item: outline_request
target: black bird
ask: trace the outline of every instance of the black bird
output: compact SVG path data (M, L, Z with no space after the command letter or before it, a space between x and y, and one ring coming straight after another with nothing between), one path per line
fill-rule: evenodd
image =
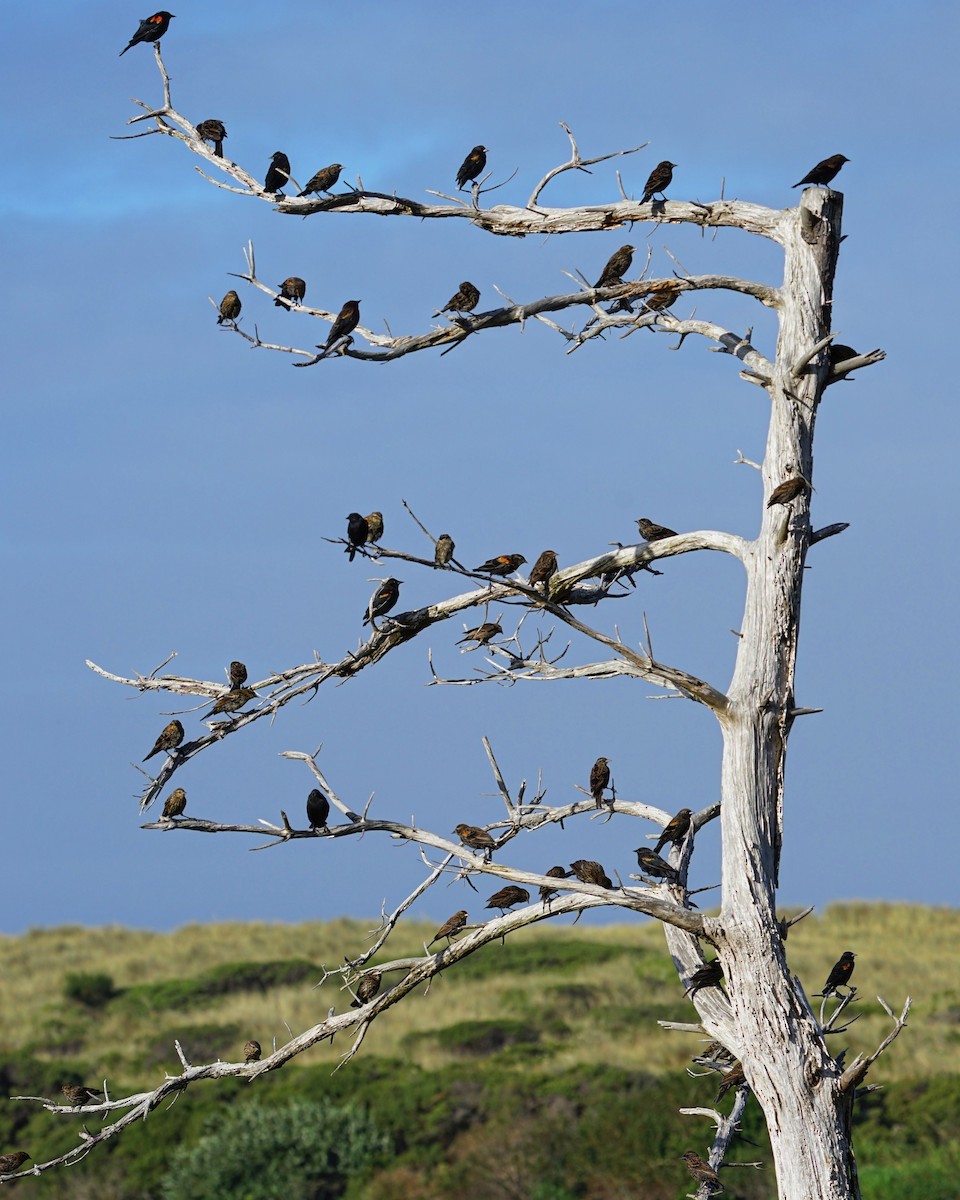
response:
M850 160L841 154L835 154L821 161L813 168L808 173L802 180L791 186L795 188L806 185L825 186L829 184L839 172L844 164Z
M542 583L544 596L549 595L549 581L556 573L558 569L557 553L549 549L543 551L537 559L529 575L529 585L534 588L538 583Z
M526 559L521 554L513 554L509 555L502 555L486 560L483 564L473 569L479 573L485 573L496 576L505 576L517 570L519 566L526 563Z
M486 147L482 145L477 145L469 153L459 168L456 179L458 190L463 190L466 183L475 181L484 171L486 164Z
M187 797L185 791L182 787L178 787L171 792L166 799L164 805L161 815L163 819L172 819L183 814L186 806Z
M227 292L221 301L219 308L218 325L222 325L226 321L235 322L241 311L242 305L239 297L236 291L232 290Z
M202 121L196 126L197 132L202 141L214 143L214 155L223 158L223 141L228 136L223 122L218 119L207 119Z
M649 543L671 537L678 536L676 531L653 522L646 518L638 518L636 522L642 537Z
M238 660L234 660L230 662L229 675L231 689L237 690L243 686L247 679L248 673L246 665Z
M666 200L665 190L671 183L674 169L678 164L664 160L657 165L650 174L646 182L643 195L641 200L641 204L648 202L656 194L660 194L662 199Z
M622 283L622 277L630 268L635 247L631 245L624 245L609 258L600 276L594 286L596 288L611 286Z
M377 970L372 970L362 975L356 988L357 999L351 1001L351 1007L359 1008L374 998L379 990L382 979L382 973Z
M275 152L271 159L265 179L264 190L271 193L279 193L289 181L291 167L287 155L282 152Z
M469 281L464 281L460 284L459 289L442 309L438 310L437 315L448 312L467 313L473 311L479 302L481 292Z
M590 773L590 792L598 809L603 806L603 793L609 783L610 777L610 770L607 757L598 757L593 766Z
M810 491L810 486L802 476L795 476L784 481L773 489L767 502L767 509L776 505L788 505L795 499Z
M655 878L660 878L675 884L678 880L678 872L649 847L641 847L636 850L641 871Z
M724 977L723 968L719 959L715 959L696 969L690 977L690 982L684 994L692 999L698 991L710 987L718 987Z
M303 191L297 194L301 198L313 193L319 194L323 192L329 193L339 178L343 165L339 163L333 163L315 173L308 181Z
M437 540L435 547L435 562L437 565L444 566L450 562L453 556L455 549L455 544L451 536L447 533L443 533Z
M849 950L844 952L831 970L822 991L821 995L826 996L838 992L839 986L848 983L855 966L855 954Z
M169 751L178 746L184 739L184 729L180 721L176 719L167 724L157 739L152 749L142 761L146 761L162 751Z
M308 823L313 831L327 827L330 808L330 801L319 788L313 788L308 795L306 803L306 812Z
M571 870L576 878L582 882L613 890L614 886L601 864L595 861L579 859L570 864Z
M367 526L367 543L374 544L378 542L382 536L384 531L384 525L382 513L376 510L366 515L365 519Z
M846 360L859 356L859 352L854 348L844 344L833 342L828 348L828 359L831 367L835 367Z
M485 622L485 623L473 629L467 631L464 636L457 643L458 645L468 641L472 641L476 642L478 646L488 644L493 637L502 633L502 628L498 623L492 622Z
M467 910L460 910L448 919L439 929L434 937L428 945L428 947L433 945L436 941L442 938L447 938L448 944L451 937L465 926L467 922Z
M664 845L669 843L678 844L686 837L691 825L692 811L688 808L682 808L668 823L664 828L654 848L654 853L659 855Z
M556 865L545 872L547 877L559 879L564 879L568 877L568 871L561 865ZM540 890L540 896L542 901L546 903L552 898L560 893L559 891L546 885L541 885Z
M688 1170L698 1183L708 1187L713 1194L724 1190L716 1171L702 1157L692 1150L688 1150L681 1155L686 1164Z
M298 277L288 277L278 286L280 294L274 301L275 306L284 308L289 311L292 305L300 306L305 296L306 285L304 280Z
M344 551L349 554L349 561L353 561L356 553L367 541L369 532L367 519L357 512L348 513L347 538L348 544Z
M454 831L466 847L484 852L485 857L489 858L497 844L494 838L482 828L462 823L456 826Z
M125 48L121 51L119 56L123 55L133 46L142 42L157 42L166 32L170 22L175 14L162 10L141 21L138 28Z
M495 892L489 899L485 907L489 909L496 908L504 912L511 907L528 902L530 898L529 892L525 889L514 885L509 885Z
M341 339L350 335L360 322L359 300L348 300L342 307L334 322L326 342L323 347L325 355Z
M246 1042L243 1049L244 1058L244 1062L254 1062L259 1060L261 1056L262 1050L260 1043L251 1039Z
M399 597L399 586L402 581L391 577L383 582L372 597L362 623L365 625L372 622L374 618L384 615L395 605Z

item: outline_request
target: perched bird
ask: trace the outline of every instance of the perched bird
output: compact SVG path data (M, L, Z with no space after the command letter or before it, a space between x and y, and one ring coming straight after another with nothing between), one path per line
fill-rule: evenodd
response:
M156 42L165 34L175 14L162 10L140 21L139 26L126 47L121 51L119 56L123 55L134 45L144 42Z
M733 1065L723 1074L719 1090L718 1091L715 1102L719 1102L728 1091L735 1087L738 1087L746 1082L742 1065L739 1061L734 1061Z
M561 865L556 865L544 873L551 878L564 879L568 877L568 871ZM542 901L546 903L552 898L559 894L559 890L551 888L546 885L541 885L540 890L540 896Z
M479 302L480 296L479 290L470 281L462 281L458 290L443 308L437 311L436 315L448 312L466 313L474 310Z
M356 987L357 998L351 1002L351 1007L358 1008L370 1001L378 993L382 979L382 973L377 970L372 970L362 975Z
M683 807L668 823L664 828L654 848L654 854L659 854L665 844L679 844L686 837L691 825L692 810Z
M230 662L229 673L230 684L232 689L239 689L247 681L248 673L246 665L238 660L235 660Z
M218 119L206 119L196 126L197 132L202 142L214 142L214 155L223 158L223 141L228 136L223 122Z
M22 1165L26 1161L31 1157L28 1153L22 1151L18 1151L7 1154L0 1155L0 1176L10 1174L18 1170Z
M621 247L608 260L600 276L594 286L596 288L612 286L622 283L622 277L630 268L635 247L629 244Z
M217 699L207 717L219 714L238 712L251 700L257 696L256 690L249 687L243 687L236 689L232 689L223 694Z
M537 559L529 575L529 585L534 588L538 583L542 583L544 596L549 595L549 581L557 573L558 565L556 551L547 549L543 551Z
M669 283L647 294L642 298L642 302L646 309L654 311L663 311L671 307L679 297L681 290L678 283Z
M300 306L305 296L306 285L304 280L298 277L288 277L278 286L280 294L274 300L274 305L290 310L293 305Z
M379 541L383 534L384 526L382 514L378 511L374 511L367 515L365 519L367 526L367 535L366 539L367 543L375 543Z
M488 644L493 637L502 633L502 627L497 623L491 622L487 622L479 626L466 632L463 638L458 641L458 645L468 641L472 641L476 642L478 646Z
M822 997L838 992L839 986L848 983L855 966L855 954L849 950L844 952L831 970L821 993Z
M221 325L226 321L235 322L241 311L242 305L239 296L235 290L231 290L226 293L221 302L219 308L219 314L217 323Z
M368 540L369 529L367 519L357 512L351 512L347 518L347 540L348 544L344 552L349 554L349 561L353 561L356 553Z
M854 348L847 345L834 342L828 348L828 360L831 366L834 367L847 360L858 356L859 352Z
M271 159L265 179L264 190L271 193L279 193L289 181L291 167L287 155L282 152L275 152Z
M485 573L497 576L505 576L517 570L519 566L526 563L526 559L521 554L513 554L509 555L502 555L486 560L483 564L473 569L479 573Z
M185 810L187 798L185 791L181 786L173 790L166 798L162 812L162 819L172 819L181 816Z
M435 563L440 566L444 566L450 562L453 556L455 549L455 544L451 536L447 533L443 533L437 540L435 547Z
M692 1150L688 1150L681 1155L686 1164L687 1168L699 1184L709 1186L712 1192L718 1192L723 1191L723 1187L715 1170L702 1157Z
M595 861L579 859L570 864L571 869L575 877L582 882L595 885L609 889L613 889L614 885L605 872L601 864Z
M348 300L342 307L334 322L326 342L322 348L324 353L328 353L333 346L341 339L348 337L358 325L360 319L359 300Z
M438 940L445 938L449 939L466 925L467 921L467 910L460 910L448 919L439 929L434 937L428 945L431 946Z
M665 190L671 183L674 169L678 164L664 160L657 165L650 174L646 182L643 195L640 204L647 203L656 194L660 194L661 198L665 200Z
M342 164L334 163L317 171L308 181L304 189L297 195L302 198L312 193L319 194L323 192L329 193L337 181L342 170Z
M306 812L308 823L313 830L327 827L330 808L330 801L319 788L313 788L308 795L306 803Z
M802 180L791 186L795 188L806 185L825 186L829 184L839 172L844 164L850 160L841 154L834 154L815 165Z
M609 763L607 757L598 757L593 766L590 773L590 792L598 809L602 807L603 801L603 793L609 783L610 777Z
M60 1089L72 1107L80 1107L90 1103L99 1103L103 1096L98 1092L81 1085L65 1084Z
M391 577L384 581L374 594L370 601L362 623L365 625L371 623L372 619L386 614L396 603L399 597L399 586L402 581Z
M525 889L514 885L509 885L495 892L489 899L485 907L489 909L496 908L504 912L511 907L528 902L530 898L529 892Z
M678 536L676 531L653 522L646 518L638 518L636 522L642 537L649 543L671 537Z
M789 478L782 482L773 489L767 502L767 509L776 505L785 505L789 504L798 497L810 491L810 486L804 478L800 475Z
M259 1061L262 1051L260 1043L253 1039L246 1041L243 1048L244 1062L252 1062Z
M699 990L711 987L719 987L724 977L723 967L719 959L715 959L696 969L690 977L690 982L683 995L693 998Z
M655 878L660 878L675 884L678 880L678 872L649 847L641 847L636 850L641 871Z
M454 831L458 836L463 844L469 848L482 851L488 859L497 845L495 840L485 829L460 822L456 827Z
M475 181L484 171L486 164L486 147L482 145L477 145L469 153L461 165L457 173L456 179L458 190L463 190L466 183Z
M184 738L184 729L179 720L174 719L167 724L157 739L152 749L142 761L146 761L162 751L170 751L180 745Z

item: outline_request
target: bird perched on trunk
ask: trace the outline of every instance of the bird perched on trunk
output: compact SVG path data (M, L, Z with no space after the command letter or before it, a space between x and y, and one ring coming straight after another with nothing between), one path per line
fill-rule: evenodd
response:
M223 694L217 699L207 717L220 714L237 712L241 709L251 700L257 697L255 689L248 687L242 687L238 689L232 689Z
M357 1008L361 1007L375 997L381 985L382 973L377 970L372 970L362 975L356 988L357 998L351 1002L351 1007Z
M337 342L348 337L359 324L360 316L359 306L360 300L348 300L342 307L335 320L328 337L322 348L324 354L328 353Z
M382 536L384 531L383 515L378 511L373 511L367 515L365 519L367 526L367 533L366 542L372 544L378 542Z
M702 1157L692 1150L688 1150L681 1155L690 1173L700 1185L707 1185L714 1194L724 1190L716 1171Z
M166 798L162 812L162 819L172 819L181 816L185 810L187 798L185 791L181 786L173 790Z
M643 195L640 204L647 203L653 196L658 194L665 200L665 190L671 183L674 169L678 164L664 160L659 163L650 174L646 182Z
M561 865L557 865L550 868L545 874L550 878L563 879L568 878L568 871ZM540 885L540 896L542 901L546 903L552 898L559 894L559 890L552 888L546 885Z
M610 777L609 763L607 757L598 757L591 769L589 785L590 793L593 798L598 809L603 806L603 793L609 783Z
M339 163L334 163L319 170L310 178L302 191L297 194L301 198L313 193L329 193L339 178L343 165Z
M466 183L475 181L484 171L486 164L486 147L482 145L477 145L468 154L461 165L457 173L456 179L458 190L463 190Z
M241 311L242 305L238 293L234 290L230 290L225 295L221 301L219 308L218 325L222 325L226 321L235 322Z
M458 645L468 641L472 641L476 642L478 646L488 644L493 637L502 633L502 628L498 623L490 622L486 622L480 626L466 632L463 638L458 641Z
M570 864L574 876L582 882L613 890L614 885L605 872L601 864L595 861L579 859Z
M829 184L839 172L844 164L850 160L841 154L835 154L821 161L807 173L802 180L791 186L794 188L806 185L825 186Z
M142 761L146 761L162 751L169 751L175 749L184 740L184 730L180 721L176 719L167 724L157 739L152 749Z
M609 258L600 276L593 287L597 288L617 285L623 282L622 277L630 268L635 247L629 244L621 247Z
M10 1174L16 1171L31 1157L28 1153L21 1151L0 1155L0 1176Z
M455 544L451 536L447 533L443 533L437 540L435 547L435 553L434 557L436 565L444 566L450 562L453 556L455 549Z
M668 823L664 828L654 848L654 853L659 854L665 844L679 844L686 836L691 826L692 811L688 808L682 808Z
M214 155L223 158L223 141L227 136L227 132L222 121L218 119L206 119L196 126L197 132L202 141L214 143Z
M511 907L528 902L530 898L529 892L525 889L514 885L509 885L495 892L489 899L485 907L489 909L496 908L504 912Z
M636 520L641 535L648 543L667 538L677 536L676 531L664 526L655 523L646 518L640 518Z
M175 15L167 11L162 10L141 21L136 31L125 48L120 52L119 56L125 54L132 46L144 42L157 42L167 31L170 22Z
M347 545L344 552L349 555L349 561L353 561L357 552L368 540L369 529L367 519L357 512L351 512L347 518Z
M320 789L314 788L309 792L306 804L306 812L308 823L313 831L327 827L330 808L329 800Z
M767 502L767 509L776 505L788 505L796 498L809 492L810 486L804 477L798 475L783 481L773 489Z
M384 581L374 594L370 601L362 623L365 625L372 622L372 620L387 613L396 603L399 597L399 586L401 581L391 577Z
M465 846L483 852L485 858L489 859L497 845L496 840L484 829L464 823L460 823L456 826L454 831Z
M102 1098L101 1093L80 1085L64 1084L61 1089L69 1104L73 1107L80 1107L92 1103L99 1103Z
M243 1049L244 1059L245 1062L252 1062L259 1061L262 1051L260 1043L253 1039L246 1041Z
M838 988L848 983L855 966L855 953L846 950L831 970L821 993L822 997L832 994L838 994Z
M238 660L234 660L230 662L229 671L229 676L230 684L232 689L239 689L246 682L248 675L247 667L244 663Z
M678 882L678 872L649 847L641 847L636 850L641 871L654 878L661 878L672 883Z
M279 193L289 181L291 167L287 155L282 152L275 152L271 159L265 179L264 190L274 194Z
M543 551L537 559L529 575L529 584L534 589L538 583L542 583L544 596L549 595L549 581L556 573L558 569L557 553L549 549Z
M496 576L505 576L517 570L519 566L526 563L526 559L521 554L512 554L508 555L502 555L486 560L483 564L473 569L479 573L485 573Z
M452 935L463 929L467 922L467 910L460 910L448 919L439 929L432 940L428 943L428 947L433 945L436 941L445 938L449 941Z
M693 998L699 990L710 987L719 987L724 977L723 967L719 959L714 959L695 970L690 977L689 984L683 995Z
M434 314L439 315L446 312L467 313L472 312L479 302L481 292L469 281L463 281L459 286L459 290L455 293L444 307Z
M280 294L274 299L274 304L289 311L293 305L300 306L305 296L306 286L305 281L298 277L288 277L278 286Z

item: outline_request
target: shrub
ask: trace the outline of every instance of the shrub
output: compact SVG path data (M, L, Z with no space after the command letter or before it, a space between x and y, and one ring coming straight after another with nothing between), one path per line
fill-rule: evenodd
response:
M67 973L63 990L66 998L92 1009L102 1008L117 994L112 977L104 973Z

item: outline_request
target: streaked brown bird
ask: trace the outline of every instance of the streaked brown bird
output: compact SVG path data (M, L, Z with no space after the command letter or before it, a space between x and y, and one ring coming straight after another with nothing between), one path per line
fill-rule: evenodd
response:
M664 526L655 523L646 518L638 518L636 522L642 537L649 543L671 537L678 536L676 531Z
M145 42L153 43L159 40L166 32L170 22L175 15L165 10L161 10L151 16L142 20L127 46L120 52L119 56L123 56L132 46Z
M382 973L378 970L371 970L362 975L356 987L356 999L351 1002L351 1007L356 1008L361 1007L375 997L380 988L382 980Z
M483 564L473 569L479 573L485 573L496 576L505 576L517 570L519 566L526 563L526 559L521 554L512 554L508 555L502 555L486 560Z
M455 544L451 536L447 533L443 533L437 540L435 547L435 553L434 558L437 565L444 566L450 562L453 557L455 549Z
M245 1042L243 1049L244 1058L244 1062L252 1062L259 1061L262 1051L261 1044L257 1041L252 1039Z
M184 740L184 728L179 720L175 719L167 724L157 739L152 749L142 761L146 761L158 753L175 749Z
M305 296L306 286L305 281L298 277L288 277L278 286L280 294L274 300L275 306L282 307L289 311L291 307L301 305Z
M482 145L477 145L469 153L464 160L457 173L456 179L458 190L463 190L466 183L475 181L484 171L486 164L486 147Z
M641 847L636 850L640 870L653 878L660 878L675 884L678 880L678 872L649 847Z
M614 885L605 872L601 864L592 860L579 859L570 864L571 869L575 877L582 882L613 890Z
M692 1150L688 1150L681 1155L686 1164L688 1170L699 1184L708 1186L714 1194L724 1190L716 1171L702 1157Z
M738 1087L746 1083L742 1065L739 1061L735 1061L731 1067L723 1074L720 1087L717 1093L715 1102L719 1102L728 1091L735 1087Z
M72 1107L79 1107L93 1103L99 1103L102 1099L102 1093L81 1085L65 1084L60 1089Z
M689 985L684 992L684 996L689 996L692 1000L699 990L711 987L719 987L724 977L723 967L719 959L714 959L696 969L690 977Z
M831 970L821 993L822 997L837 993L839 987L848 983L855 966L855 953L848 950L843 953Z
M671 307L679 297L681 290L679 283L669 283L645 295L641 302L647 310L658 311L663 311Z
M603 806L603 793L609 783L610 777L609 760L605 757L598 757L591 769L589 782L590 792L598 809Z
M214 143L214 155L223 158L223 141L228 136L223 122L218 119L207 119L200 122L196 127L198 135L202 141Z
M519 904L527 903L531 897L526 889L513 885L509 885L492 894L485 907L489 909L497 908L503 912Z
M241 311L242 305L238 293L234 290L230 290L225 295L221 301L219 308L219 314L217 322L220 326L226 321L235 322Z
M773 489L767 502L767 509L776 505L787 505L800 496L806 494L810 491L810 486L804 477L798 475L783 481Z
M373 511L366 516L367 531L366 542L372 544L377 543L383 535L384 529L384 524L382 514L378 511Z
M248 687L242 687L237 689L232 689L221 695L214 704L207 717L219 714L238 712L251 700L258 696L255 689Z
M348 337L359 324L360 316L359 306L360 300L348 300L342 307L334 322L326 342L322 347L324 354L328 353L337 342Z
M31 1157L28 1153L21 1151L0 1155L0 1175L5 1175L10 1174L16 1171Z
M319 170L310 178L302 191L298 193L298 197L304 197L312 193L329 193L339 178L343 165L339 163L334 163Z
M550 878L563 879L568 878L568 871L561 865L557 865L550 868L545 874ZM559 890L551 888L546 885L540 885L540 896L542 901L546 903L552 898L559 894Z
M442 309L438 310L436 315L447 312L468 313L473 311L479 302L481 292L469 281L464 281L460 284L459 289Z
M466 910L460 910L454 914L440 927L432 940L428 943L428 947L433 945L436 941L445 938L449 939L466 925L468 915Z
M821 161L805 175L802 180L791 186L794 188L806 185L825 186L829 184L839 172L844 164L850 160L842 154L835 154Z
M672 183L673 170L678 164L663 160L651 172L646 182L643 195L640 204L647 203L654 195L658 194L665 200L665 189Z
M347 545L344 552L349 554L349 561L353 561L357 552L368 540L369 529L367 519L357 512L351 512L347 518Z
M654 853L659 854L665 844L679 844L686 836L691 826L692 810L683 807L668 823L664 828L654 848Z
M246 682L248 675L247 667L244 663L238 660L234 660L230 662L229 671L229 676L230 684L232 689L239 689Z
M484 829L464 823L460 823L456 826L454 831L465 846L483 852L485 857L489 858L497 844L495 839Z
M488 644L492 638L502 633L502 628L498 623L492 622L487 622L479 626L466 632L464 636L457 643L458 645L468 641L472 641L476 642L478 646Z
M371 623L371 619L384 615L395 605L399 597L399 586L402 581L391 577L383 582L372 597L363 620L364 625Z
M558 569L557 553L549 549L543 551L538 557L529 575L529 585L534 588L538 583L542 583L544 596L549 595L549 581L556 573Z
M330 808L330 802L326 795L318 788L313 788L308 795L306 803L306 813L309 826L314 830L327 827Z
M617 285L623 282L622 277L630 268L635 247L627 244L618 249L608 260L600 276L593 287L597 288Z
M282 152L275 152L271 159L265 179L264 190L271 193L279 193L289 181L291 167L287 155Z
M185 810L187 799L185 791L181 786L173 790L168 796L165 801L161 816L164 819L172 819L181 816Z

